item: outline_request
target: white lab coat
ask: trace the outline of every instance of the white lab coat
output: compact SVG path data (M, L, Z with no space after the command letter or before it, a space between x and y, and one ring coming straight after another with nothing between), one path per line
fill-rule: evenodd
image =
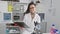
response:
M35 16L32 21L31 14L32 13L27 13L29 14L25 14L24 18L23 22L24 20L24 23L30 28L26 28L24 29L22 34L31 34L34 30L35 24L34 26L34 21L37 21L39 24L41 20L40 21L40 16L37 14L35 14Z

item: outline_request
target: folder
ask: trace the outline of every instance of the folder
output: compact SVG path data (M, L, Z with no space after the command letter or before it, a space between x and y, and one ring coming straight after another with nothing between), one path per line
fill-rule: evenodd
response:
M19 26L26 28L28 28L30 27L23 22L13 22Z

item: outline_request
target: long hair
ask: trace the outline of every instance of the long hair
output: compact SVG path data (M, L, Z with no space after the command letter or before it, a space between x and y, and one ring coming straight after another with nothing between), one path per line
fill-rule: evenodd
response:
M30 9L29 11L30 8L30 5L32 5L36 6L37 5L33 2L30 2L26 11L24 14L24 15L30 13Z

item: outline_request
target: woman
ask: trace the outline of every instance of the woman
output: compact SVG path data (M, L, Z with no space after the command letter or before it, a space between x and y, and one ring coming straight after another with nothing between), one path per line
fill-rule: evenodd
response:
M32 1L31 3L29 3L27 10L24 14L24 21L23 19L24 23L30 28L26 28L23 30L23 34L31 34L34 30L35 25L34 22L36 22L40 23L40 17L37 13L36 15L36 3L35 5Z

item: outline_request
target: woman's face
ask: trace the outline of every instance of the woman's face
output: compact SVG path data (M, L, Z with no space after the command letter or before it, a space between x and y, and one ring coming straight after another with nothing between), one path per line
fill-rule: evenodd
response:
M36 6L34 5L30 5L30 10L29 8L30 12L31 13L35 13L36 9Z

